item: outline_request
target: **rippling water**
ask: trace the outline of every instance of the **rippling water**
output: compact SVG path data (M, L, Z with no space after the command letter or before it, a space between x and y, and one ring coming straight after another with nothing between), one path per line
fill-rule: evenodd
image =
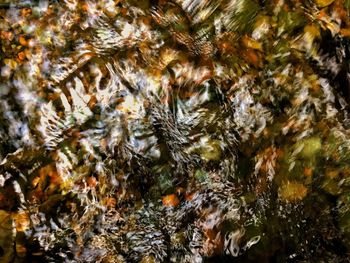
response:
M175 0L171 1L155 0L102 0L29 1L0 1L0 262L297 262L348 262L350 247L350 145L349 140L350 62L350 2L346 0L219 0Z

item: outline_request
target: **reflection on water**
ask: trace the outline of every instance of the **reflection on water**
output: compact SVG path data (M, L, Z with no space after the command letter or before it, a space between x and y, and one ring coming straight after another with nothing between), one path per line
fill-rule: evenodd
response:
M350 249L350 155L348 105L350 95L349 0L284 1L280 0L165 1L73 0L57 1L41 0L37 1L1 1L0 6L0 98L0 262L313 262L347 262Z

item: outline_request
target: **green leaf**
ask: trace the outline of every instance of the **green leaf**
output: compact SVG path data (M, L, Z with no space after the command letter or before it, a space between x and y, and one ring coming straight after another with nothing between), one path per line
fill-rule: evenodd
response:
M302 27L307 23L306 18L301 14L297 12L293 12L281 11L278 16L278 33L279 35L283 33L289 33Z

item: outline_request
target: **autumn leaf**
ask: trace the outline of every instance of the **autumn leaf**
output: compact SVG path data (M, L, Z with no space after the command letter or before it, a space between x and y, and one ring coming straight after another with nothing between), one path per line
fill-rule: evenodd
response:
M169 194L171 195L164 196L162 200L163 205L167 207L175 207L179 205L180 201L178 198L175 194Z
M12 216L14 220L16 226L16 230L20 232L23 232L29 229L30 227L30 219L28 213L24 211L22 211L14 214L12 214Z
M283 183L282 184L279 189L279 194L280 198L284 201L294 202L299 201L305 198L307 194L308 190L304 185L298 182L294 181L287 181Z

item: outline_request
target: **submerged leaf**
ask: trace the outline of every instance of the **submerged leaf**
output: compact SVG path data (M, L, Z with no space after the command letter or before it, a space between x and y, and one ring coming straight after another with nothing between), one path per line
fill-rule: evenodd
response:
M315 0L315 4L316 3L318 7L322 8L327 6L333 3L335 0Z
M291 181L287 181L283 183L279 189L279 195L282 200L292 202L299 201L305 198L307 194L308 190L304 185L298 182Z

